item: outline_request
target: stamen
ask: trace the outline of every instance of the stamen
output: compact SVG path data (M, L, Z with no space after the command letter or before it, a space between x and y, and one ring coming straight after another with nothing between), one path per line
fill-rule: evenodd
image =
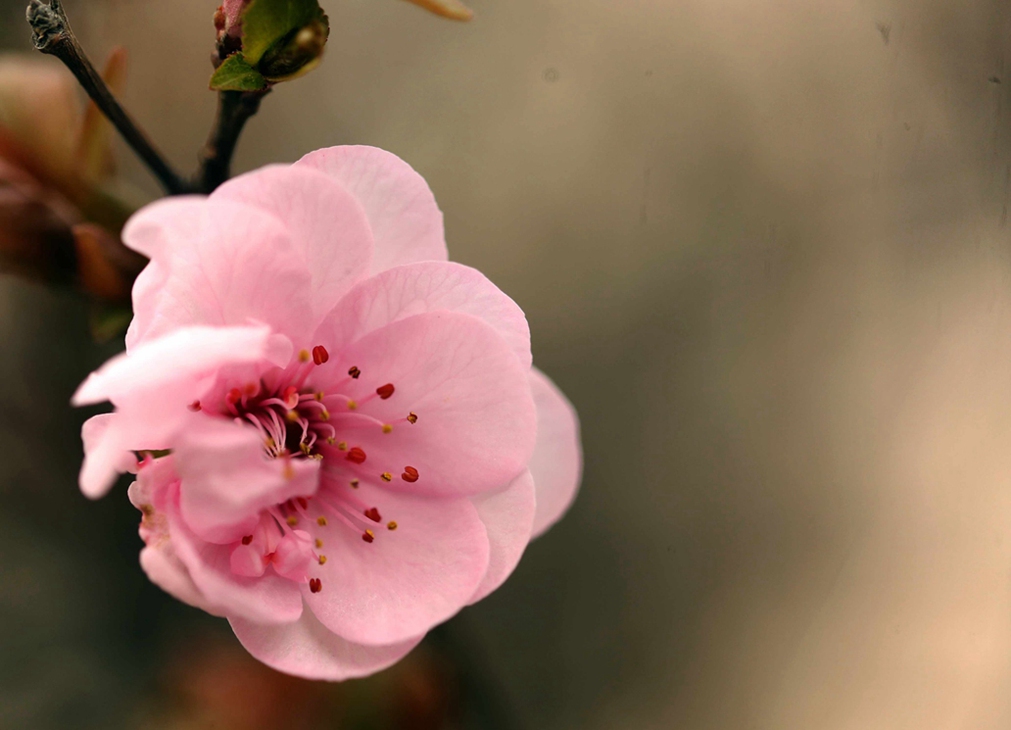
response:
M305 349L300 349L298 356L299 361L303 363L307 363L311 359L311 355L309 351Z
M389 398L393 395L395 391L395 387L392 383L388 383L384 385L377 388L376 392L383 401Z
M364 515L368 518L374 522L381 522L381 515L376 507L372 507L364 511Z
M387 526L388 530L393 531L397 529L398 525L396 521L391 521L387 523Z
M382 427L382 431L384 434L388 434L392 432L393 430L393 426L389 424L384 424Z
M372 543L375 537L373 532L367 529L362 535L362 540L368 543Z
M366 453L359 447L352 447L348 453L346 459L356 464L361 464L365 462L367 457Z
M283 393L282 399L285 406L290 410L291 410L297 407L299 403L299 398L298 389L293 385L286 388Z
M388 482L392 481L392 476L389 472L385 472L380 475L380 477L383 481Z
M412 483L417 482L419 478L419 473L417 469L411 466L405 466L401 477L405 482Z
M349 369L348 374L352 379L357 379L360 377L361 373L360 369L356 366L353 366Z
M337 443L337 445L338 450L345 451L348 449L348 445L346 441L341 441Z
M253 536L252 535L248 535L243 537L241 541L243 545L248 545L252 542L253 538Z
M357 403L354 399L349 399L346 404L348 409L353 411L357 409Z
M357 478L350 480L350 486L356 490L359 486L360 482Z
M412 425L417 423L418 419L418 417L414 412L410 412L407 417L408 422L412 424Z
M319 565L323 565L326 563L327 559L326 555L321 555L318 557L318 561Z
M312 351L312 357L314 364L318 366L326 363L329 359L329 354L325 347L321 345L316 345Z
M320 592L322 588L320 579L316 578L310 578L309 583L310 591L315 594Z
M327 520L325 516L320 515L316 520L318 525L324 528L327 524Z
M286 521L288 525L293 527L298 524L298 519L295 515L291 515L287 517Z
M315 547L320 550L323 546L323 540L319 538L315 538Z
M189 410L195 412L199 412L202 408L199 400L194 400L188 407Z

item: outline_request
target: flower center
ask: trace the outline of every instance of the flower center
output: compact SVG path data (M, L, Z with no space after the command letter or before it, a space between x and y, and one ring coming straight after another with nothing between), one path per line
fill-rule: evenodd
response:
M394 532L399 524L394 520L384 520L378 508L358 498L359 487L375 487L392 481L396 472L405 483L415 484L421 476L413 465L388 465L387 471L370 464L365 449L351 440L351 436L364 436L369 430L386 436L394 431L394 424L385 423L367 414L369 402L375 399L388 400L397 392L393 383L382 383L369 395L357 401L339 392L363 376L359 367L350 367L346 375L327 380L335 392L328 394L305 386L310 371L327 363L330 358L326 348L318 344L312 351L302 350L297 359L278 378L276 373L228 391L220 415L257 429L262 439L267 459L313 459L321 462L320 482L314 495L289 499L264 511L257 531L233 545L232 571L249 577L261 575L269 564L281 575L308 584L313 593L323 590L320 578L311 575L313 565L324 566L328 557L323 553L325 528L332 525L352 530L370 545L381 532ZM413 427L419 419L412 411L396 422ZM193 403L192 410L202 410L200 402Z

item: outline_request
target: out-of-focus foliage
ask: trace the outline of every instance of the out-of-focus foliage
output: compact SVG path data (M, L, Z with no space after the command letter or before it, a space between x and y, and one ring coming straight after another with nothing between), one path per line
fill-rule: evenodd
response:
M132 210L111 192L114 170L110 146L110 126L92 104L82 111L71 75L56 65L39 60L11 56L0 58L0 265L1 269L49 283L75 284L97 299L113 302L128 302L130 286L144 259L119 244L118 232ZM120 48L111 53L104 75L111 88L118 91L125 79L125 53Z

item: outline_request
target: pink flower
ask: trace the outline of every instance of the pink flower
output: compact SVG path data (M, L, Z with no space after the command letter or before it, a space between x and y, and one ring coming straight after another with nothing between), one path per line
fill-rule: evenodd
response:
M124 230L125 243L152 259L133 287L135 317L127 336L127 350L91 375L73 397L76 404L111 401L116 409L85 423L81 488L90 498L104 495L120 471L137 471L130 499L143 512L141 565L155 583L187 603L228 618L239 639L254 656L279 670L307 677L336 680L372 673L405 655L429 629L497 588L514 569L527 543L561 516L575 495L582 469L577 418L570 404L545 376L531 367L528 326L520 308L477 271L447 261L441 214L425 181L399 158L375 148L340 147L314 152L292 166L271 166L231 180L209 197L167 198L138 212Z

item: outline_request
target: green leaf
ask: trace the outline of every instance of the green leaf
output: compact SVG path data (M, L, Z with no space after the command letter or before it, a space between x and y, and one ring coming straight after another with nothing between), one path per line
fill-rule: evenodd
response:
M235 53L227 58L218 68L213 75L209 84L212 90L255 91L265 89L268 83L263 76L245 60L242 53Z
M316 0L253 0L242 15L243 42L243 55L250 66L256 66L265 52L275 44L322 16L323 12Z

